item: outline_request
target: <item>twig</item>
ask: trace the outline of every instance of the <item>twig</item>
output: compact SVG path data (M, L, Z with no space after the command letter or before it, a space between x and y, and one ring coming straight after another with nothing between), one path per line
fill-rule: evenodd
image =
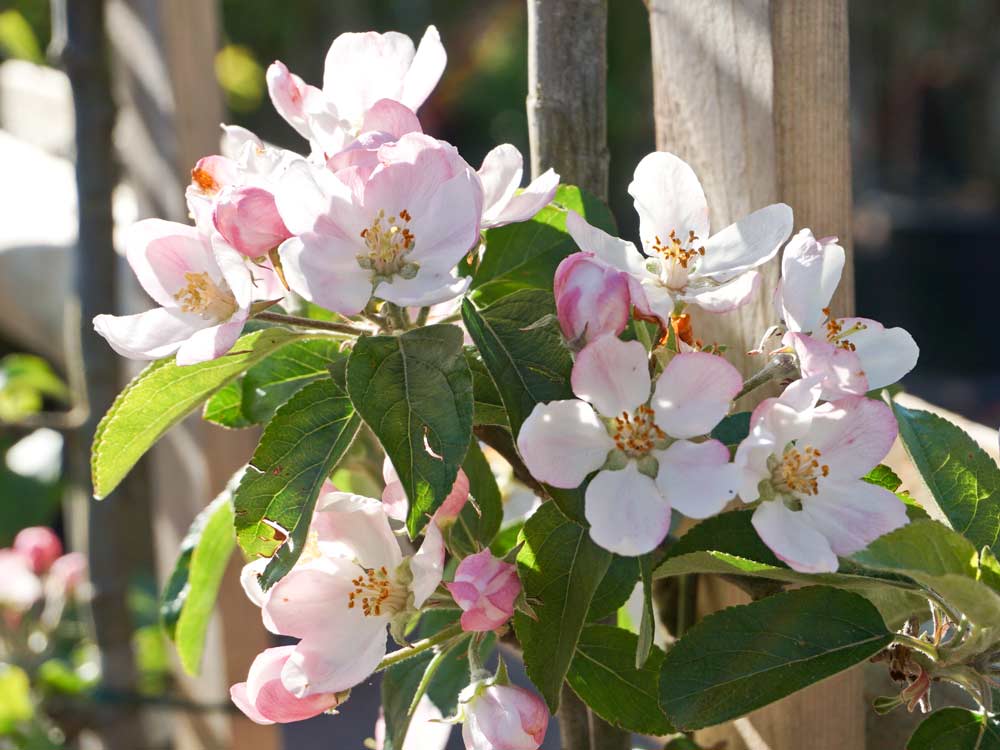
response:
M369 335L372 331L353 326L349 324L318 320L302 317L264 311L254 315L256 319L279 324L343 333L356 336Z

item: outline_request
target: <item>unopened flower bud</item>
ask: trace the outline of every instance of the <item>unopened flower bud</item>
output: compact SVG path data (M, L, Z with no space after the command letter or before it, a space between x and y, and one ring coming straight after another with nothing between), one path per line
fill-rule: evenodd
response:
M608 333L617 335L623 331L629 320L630 299L627 275L606 264L591 253L577 252L564 259L557 268L554 278L554 292L559 323L565 338L572 342L590 341L600 335Z
M537 750L544 740L549 720L548 710L541 698L526 689L509 685L475 683L465 689L459 699L463 710L463 737L467 750Z
M247 257L256 258L266 255L291 235L278 213L273 194L263 188L244 186L230 192L221 198L215 208L213 218L216 229L232 247Z
M27 559L34 573L39 574L45 573L62 553L62 545L57 535L49 527L28 527L18 533L14 540L13 549Z
M453 582L445 584L458 605L462 608L461 625L466 632L483 632L497 629L507 622L513 614L515 601L521 590L521 585L514 565L495 558L487 549L463 559L458 566Z
M283 686L280 673L294 650L295 646L283 646L265 650L256 657L250 668L247 681L231 686L230 693L233 702L248 718L259 724L289 723L304 720L334 709L348 697L349 691L333 693L320 692L297 698Z

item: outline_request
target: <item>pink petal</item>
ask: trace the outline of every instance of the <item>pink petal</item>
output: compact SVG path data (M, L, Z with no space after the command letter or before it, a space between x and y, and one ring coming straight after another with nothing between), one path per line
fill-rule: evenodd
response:
M696 269L698 276L729 275L746 271L765 263L774 257L791 232L793 221L791 208L781 202L757 210L709 238L705 243L706 254L698 261Z
M624 412L632 412L649 399L650 392L649 361L645 347L637 341L624 342L612 335L604 335L591 342L578 353L572 372L571 381L574 393L580 398L593 404L599 413L608 417L618 416Z
M440 530L436 523L431 523L426 526L424 539L419 549L410 560L410 567L413 577L410 587L413 597L413 605L419 609L441 582L444 570L445 556L445 548L443 538Z
M824 535L829 542L832 549L838 556L847 556L863 549L879 537L907 523L906 506L895 494L881 487L860 480L850 481L833 481L828 478L820 480L818 495L803 498L803 512L811 526Z
M224 195L216 205L213 218L216 229L235 250L250 258L264 256L291 235L278 213L273 193L258 187L244 186Z
M864 395L869 389L869 383L859 357L854 352L805 334L790 332L781 339L784 345L793 347L798 358L803 377L818 377L823 386L822 399L833 399L855 395Z
M796 571L807 573L836 572L839 565L837 557L826 538L814 528L803 511L791 511L779 499L762 503L753 513L752 522L762 541L782 560Z
M239 337L242 331L247 318L247 311L238 312L227 322L198 330L182 343L176 353L176 361L179 366L191 365L215 359L228 353Z
M366 568L394 570L403 559L382 503L375 499L344 492L332 492L321 495L317 502L314 523L320 522L324 530L319 539L320 550L329 558L342 558L356 562Z
M319 693L337 693L351 688L370 677L386 653L386 618L362 618L362 620L341 630L331 630L323 637L302 639L282 670L281 681L285 688L298 698Z
M391 99L383 99L376 102L366 113L361 129L362 133L373 131L386 134L396 140L409 132L423 133L420 123L413 110L405 105Z
M470 286L472 277L459 277L455 272L439 273L420 270L413 279L405 279L397 275L387 282L380 282L374 291L373 296L396 304L403 307L413 307L432 306L446 302L464 294Z
M672 292L654 276L648 274L640 279L633 276L628 278L631 302L641 316L647 319L652 318L658 318L664 328L671 326L671 318L675 305Z
M250 719L260 724L287 723L307 719L336 707L340 701L337 695L332 693L321 693L298 699L285 689L280 680L282 669L295 650L295 646L284 646L266 650L256 657L250 669L247 681L231 687L231 696L234 702Z
M304 106L306 99L311 95L309 90L318 91L304 82L299 76L292 74L284 64L276 61L269 66L266 75L266 80L269 94L274 108L299 134L308 139L312 136Z
M657 455L659 462L657 485L670 506L691 518L706 518L722 511L728 502L735 498L740 483L740 471L731 462L728 448L718 440L710 440L700 443L679 440Z
M479 694L465 705L466 718L463 727L463 736L468 750L537 750L544 740L549 719L548 710L539 697L527 690L514 686L493 685L480 690Z
M360 123L366 111L377 101L386 98L401 101L403 81L416 53L411 38L396 32L342 33L332 43L325 60L323 83L323 92L334 105L340 117L356 125Z
M268 591L263 608L278 634L301 638L321 638L330 633L350 627L365 627L376 620L385 628L386 618L370 618L365 616L358 607L349 608L349 595L354 589L353 578L363 573L362 567L347 559L328 558L311 565L298 565Z
M678 354L671 360L657 381L652 402L658 426L674 438L689 438L709 433L729 411L730 403L742 387L743 381L739 371L720 356L699 352Z
M600 546L614 553L626 556L637 556L650 552L660 544L669 531L671 511L669 503L661 493L653 479L640 472L631 460L622 471L600 471L589 484L585 494L585 515L590 525L590 537Z
M615 448L614 442L592 407L588 403L574 399L537 404L521 427L517 440L518 450L531 474L540 481L562 488L576 488L589 474L602 466L609 452Z
M403 79L400 101L416 112L436 86L446 66L447 56L436 27L432 25L427 28L418 46L412 61Z
M125 241L127 260L144 290L160 305L166 307L179 307L175 295L189 283L185 274L207 272L212 279L217 281L220 276L207 238L202 236L195 227L156 219L145 219L130 226L126 232Z
M258 724L265 725L270 725L276 723L261 714L250 700L247 691L247 682L233 684L230 689L230 695L231 699L238 709L252 721Z
M823 310L828 307L840 279L845 262L845 253L843 248L833 242L824 244L816 240L809 229L803 229L787 243L782 256L781 267L782 280L779 307L783 318L789 330L808 333L818 331L827 317Z
M591 341L604 334L619 335L627 326L630 313L630 298L628 277L625 273L613 268L589 252L577 252L564 259L557 268L554 276L553 287L558 317L563 334L570 341L587 340Z
M360 247L353 241L336 235L308 233L285 241L279 249L285 275L291 289L308 300L343 315L356 315L365 307L372 295L371 274L359 266L356 257Z
M802 440L821 452L820 462L829 466L829 478L843 480L856 479L866 474L883 460L888 453L898 434L898 426L890 408L885 403L861 397L852 397L824 404L815 409L811 427L807 436Z
M636 167L633 179L628 188L629 194L633 197L635 208L640 218L640 233L644 247L649 248L655 243L655 237L665 238L674 230L679 237L687 237L691 231L703 242L707 239L709 231L708 207L702 187L690 166L675 155L665 152L654 152L643 158Z
M63 548L60 539L50 528L38 526L25 528L18 532L14 539L12 547L14 550L28 559L34 572L38 574L45 573L62 554Z

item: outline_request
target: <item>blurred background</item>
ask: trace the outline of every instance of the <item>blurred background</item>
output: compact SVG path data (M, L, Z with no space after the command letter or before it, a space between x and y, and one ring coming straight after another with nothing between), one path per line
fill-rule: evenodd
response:
M855 253L858 313L909 329L921 347L920 363L903 384L916 395L990 426L1000 423L1000 353L995 296L1000 285L1000 33L1000 4L992 0L884 0L851 3L850 24ZM115 216L120 226L146 214L183 219L183 185L194 158L214 150L214 122L239 123L279 146L303 150L303 140L270 108L263 75L268 64L278 58L308 82L320 84L326 47L343 31L396 29L418 39L428 24L437 24L450 58L442 81L420 113L426 131L458 145L474 167L494 144L509 142L528 155L525 113L527 34L523 0L367 0L363 2L224 0L173 16L172 2L114 0L108 4L115 100L118 104ZM72 100L69 83L52 51L62 48L49 0L0 0L0 547L9 546L19 528L53 526L71 548L85 544L86 497L65 454L63 433L71 426L74 400L73 343L62 331L73 327L72 256L77 234ZM375 720L378 696L373 685L356 690L346 713L276 730L258 730L227 711L226 687L244 675L254 653L267 645L257 614L230 585L222 594L223 622L213 625L211 654L198 681L178 676L156 622L156 597L188 523L230 468L243 462L254 445L253 435L220 436L197 424L185 424L146 468L143 500L119 511L136 519L125 574L132 642L137 644L138 693L120 694L101 685L86 611L66 615L71 632L51 633L45 644L23 644L35 657L18 672L0 669L0 748L98 747L85 730L93 717L140 709L145 738L133 747L256 748L360 748ZM623 236L634 237L638 226L626 189L636 162L654 147L648 24L643 0L614 0L609 23L608 129L611 158L611 204ZM145 304L123 275L116 302L122 309ZM43 708L19 699L27 675ZM8 659L16 644L0 642L0 656ZM815 227L819 234L837 233L837 227Z

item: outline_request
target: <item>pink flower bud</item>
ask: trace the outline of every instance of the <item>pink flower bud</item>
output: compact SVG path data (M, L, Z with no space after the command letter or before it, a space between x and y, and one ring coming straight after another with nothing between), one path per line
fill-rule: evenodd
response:
M18 533L14 540L13 549L27 559L34 573L41 574L47 571L62 553L62 545L57 535L49 527L28 527Z
M549 713L543 701L533 693L517 686L495 685L484 687L480 684L471 686L464 691L460 701L465 697L463 731L463 737L467 750L537 750L544 740L549 719Z
M213 216L215 227L230 245L245 256L252 258L264 256L291 235L278 212L273 194L260 187L243 186L222 197L216 205Z
M295 649L295 645L266 649L253 660L246 682L233 685L230 690L231 700L250 719L259 724L289 723L308 719L337 707L345 697L345 693L314 693L298 699L283 686L281 679L282 669Z
M487 549L462 559L456 571L454 581L445 584L456 602L462 608L461 625L465 632L482 632L494 630L508 621L513 614L514 603L521 590L521 584L517 576L516 566L498 559Z
M554 292L559 322L564 335L570 342L582 339L589 341L605 333L620 334L628 323L630 308L630 300L628 278L626 274L608 265L589 252L577 252L564 259L557 268L554 278Z
M57 583L62 591L68 594L72 593L87 581L88 573L88 563L85 555L78 552L72 552L63 555L54 561L49 572L49 580Z

